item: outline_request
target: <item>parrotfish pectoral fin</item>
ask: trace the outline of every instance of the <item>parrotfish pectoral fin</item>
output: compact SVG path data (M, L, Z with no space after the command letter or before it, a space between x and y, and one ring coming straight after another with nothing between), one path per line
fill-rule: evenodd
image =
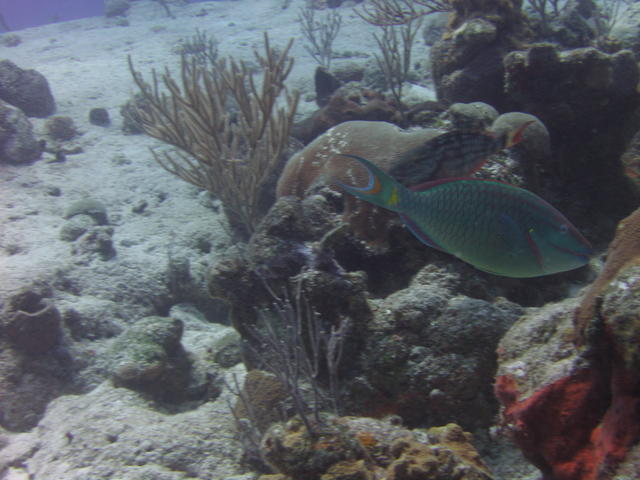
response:
M342 156L354 159L358 162L366 169L369 178L366 186L360 187L345 184L341 181L333 178L333 182L342 189L351 194L359 198L376 205L391 210L396 211L399 201L401 189L405 188L397 182L378 167L369 161L359 156L348 154L339 154Z
M512 256L532 255L541 273L544 271L544 266L542 254L535 238L533 228L525 232L521 226L509 215L503 212L499 215L500 225L500 232L503 237L507 249L512 248ZM524 247L525 243L527 247Z
M505 213L500 213L499 217L500 233L504 239L504 243L513 245L519 242L522 235L520 231L519 227L515 220L509 215Z
M450 253L445 249L440 246L428 236L428 234L422 229L412 220L406 215L400 214L399 216L410 231L421 241L428 246L446 253Z

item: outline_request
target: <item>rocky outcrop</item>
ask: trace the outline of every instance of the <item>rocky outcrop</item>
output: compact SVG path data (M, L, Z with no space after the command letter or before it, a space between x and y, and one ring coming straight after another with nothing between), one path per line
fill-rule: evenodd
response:
M334 92L325 102L324 106L307 118L292 127L292 136L304 143L307 144L331 128L344 122L357 121L374 121L379 122L402 123L402 116L397 106L387 99L381 94L370 90L362 89L352 84L348 84Z
M35 138L32 125L24 113L20 110L0 101L0 163L21 164L28 163L38 159L41 155L43 150L43 145Z
M22 290L11 297L4 307L2 314L1 330L12 344L30 354L41 354L51 351L60 341L62 335L60 313L51 300L47 297L51 295L51 291L43 285L35 288L30 287Z
M373 318L360 334L365 339L363 370L355 383L367 400L363 402L366 412L378 415L382 412L398 414L410 425L419 424L438 425L454 422L471 431L491 425L497 407L490 386L495 367L494 350L499 339L523 312L518 305L504 300L490 301L469 297L464 294L479 293L479 285L465 285L465 279L430 264L422 269L407 288L397 291L383 300L372 301Z
M130 7L130 3L129 0L107 0L105 3L105 16L109 17L124 16L128 11Z
M35 284L18 291L7 299L0 314L0 393L0 426L13 431L23 431L35 426L43 413L49 401L70 390L72 382L71 373L73 366L71 357L63 344L63 334L60 314L52 299L52 289L46 284Z
M114 340L108 353L112 379L116 385L123 386L146 393L158 401L175 404L187 401L207 401L217 396L220 392L215 372L203 366L206 371L197 371L194 362L182 346L183 323L180 319L153 316L140 319Z
M43 118L55 113L55 102L48 83L45 77L37 71L31 69L27 70L22 69L9 60L2 60L0 63L0 98L10 104L21 109L27 116Z

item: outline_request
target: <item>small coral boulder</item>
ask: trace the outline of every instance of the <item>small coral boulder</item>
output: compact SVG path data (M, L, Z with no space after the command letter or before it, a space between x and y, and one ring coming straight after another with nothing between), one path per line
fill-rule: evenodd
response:
M0 99L5 101L21 109L27 116L43 118L55 113L55 102L48 83L45 77L40 73L34 70L25 70L19 67L9 60L2 60L0 63Z
M33 127L26 115L20 110L0 101L0 163L21 164L30 162L38 159L41 155L43 148L40 142L36 139L33 131Z

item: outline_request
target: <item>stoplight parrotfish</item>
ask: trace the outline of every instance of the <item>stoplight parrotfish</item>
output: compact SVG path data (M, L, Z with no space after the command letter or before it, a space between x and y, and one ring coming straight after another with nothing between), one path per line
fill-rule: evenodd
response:
M528 121L514 129L499 135L489 131L482 132L474 131L456 130L444 133L405 153L401 156L398 164L389 171L390 175L403 185L408 186L416 185L439 178L450 178L467 176L480 169L490 155L515 145L521 141L524 130L534 121Z
M468 178L451 178L430 182L415 190L409 190L366 159L353 155L341 154L358 162L368 171L369 181L365 187L353 186L334 180L337 185L348 193L373 204L398 213L406 225L416 237L429 246L455 256L481 270L497 275L518 278L536 277L575 269L588 263L592 250L590 244L562 214L541 198L526 190L497 181Z

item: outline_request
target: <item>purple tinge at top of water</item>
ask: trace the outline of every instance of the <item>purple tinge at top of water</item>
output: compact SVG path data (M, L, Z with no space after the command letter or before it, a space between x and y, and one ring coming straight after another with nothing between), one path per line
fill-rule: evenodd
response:
M4 32L7 27L12 30L17 30L45 24L82 18L102 15L104 10L104 0L0 0L0 11L6 24L1 27Z
M0 22L0 32L11 30L17 30L45 24L104 15L104 0L0 0L0 12L5 23ZM198 3L205 0L191 0L192 3Z

